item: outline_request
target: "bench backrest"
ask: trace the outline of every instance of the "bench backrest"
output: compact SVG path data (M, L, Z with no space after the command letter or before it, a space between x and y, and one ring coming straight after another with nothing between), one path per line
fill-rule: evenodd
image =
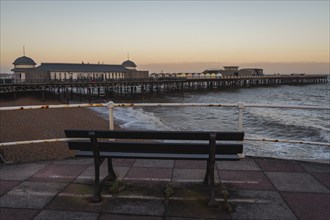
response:
M243 149L242 143L235 143L238 141L243 141L244 137L244 132L218 132L196 131L158 131L114 130L65 130L66 136L69 138L93 138L97 139L98 150L101 156L112 156L114 157L122 155L132 155L129 157L138 157L145 158L149 157L156 158L172 158L176 155L193 159L200 159L207 158L210 150L209 143L211 140L211 135L215 136L216 144L215 154L236 155L242 153ZM84 141L69 141L68 143L70 150L78 150L80 156L87 156L91 154L92 148L91 141L88 140ZM143 140L142 142L135 140ZM128 139L135 139L133 141ZM103 154L102 152L109 152Z
M154 131L132 130L65 130L65 133L68 138L90 138L91 133L94 133L96 138L105 138L128 139L150 139L161 140L159 139L166 140L210 140L210 133L216 134L216 140L231 141L243 141L244 137L244 132L225 132L203 131Z

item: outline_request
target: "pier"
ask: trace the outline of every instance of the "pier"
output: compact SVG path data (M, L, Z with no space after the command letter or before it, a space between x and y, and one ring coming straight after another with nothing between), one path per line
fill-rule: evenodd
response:
M232 88L257 87L288 85L294 85L328 83L328 75L306 75L292 74L290 75L275 75L253 76L229 76L218 78L203 78L193 79L169 77L159 78L122 79L95 81L50 81L14 82L0 84L0 94L8 93L12 93L15 99L17 92L24 92L37 91L41 92L43 100L46 92L55 94L66 100L86 98L90 100L91 97L104 98L109 98L125 96L142 96L156 94L163 94L177 92L181 92L218 90Z

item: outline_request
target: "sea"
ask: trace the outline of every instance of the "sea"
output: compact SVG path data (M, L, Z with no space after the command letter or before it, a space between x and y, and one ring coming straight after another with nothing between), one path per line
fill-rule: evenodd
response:
M230 107L137 107L121 108L119 107L114 109L114 115L115 123L124 129L145 130L152 130L199 131L203 130L208 131L238 131L238 109ZM285 85L270 87L260 87L240 88L212 91L176 93L159 96L151 96L126 102L127 103L215 103L223 104L242 102L246 104L298 105L317 106L330 106L330 83L325 84L295 85ZM245 108L243 118L243 128L246 138L259 138L272 139L299 140L330 143L330 110L292 109L270 108L254 108ZM307 144L298 144L278 142L244 141L244 153L249 156L268 157L287 159L306 160L330 160L330 147ZM99 108L91 108L107 120L108 120L108 112L107 108ZM102 100L105 102L111 100Z

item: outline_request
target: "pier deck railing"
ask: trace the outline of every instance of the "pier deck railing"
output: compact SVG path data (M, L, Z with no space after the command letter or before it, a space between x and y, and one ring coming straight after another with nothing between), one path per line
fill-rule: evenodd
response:
M263 87L268 86L291 85L302 85L328 83L329 75L311 75L275 75L253 76L224 76L220 78L209 77L197 78L175 78L171 77L157 78L117 79L89 80L47 80L37 79L22 81L14 81L12 85L6 81L0 81L0 95L3 94L13 95L15 99L18 93L37 92L41 94L42 100L44 100L47 93L56 95L61 99L66 100L67 104L71 100L79 99L81 101L84 99L90 103L93 98L110 100L115 97L132 97L136 96L141 97L158 94L178 93L182 93L194 91L209 91L236 88Z
M285 78L307 78L328 77L328 74L296 74L275 74L253 75L237 75L239 76L231 75L224 75L220 77L205 76L201 77L191 77L193 78L185 77L178 77L180 76L172 77L167 76L163 77L159 77L137 78L113 78L109 79L105 78L95 79L90 78L68 79L43 79L39 78L33 79L27 79L21 80L23 79L9 78L0 78L0 85L8 85L31 84L55 84L64 83L62 84L69 83L84 83L89 82L93 83L102 82L113 82L130 81L134 82L139 81L155 81L178 80L180 81L185 80L196 80L219 79L262 79ZM196 75L204 75L201 73L199 74L193 74Z
M330 106L323 106L289 105L281 105L259 104L249 104L241 102L235 103L171 103L115 103L111 101L107 103L83 104L73 104L51 105L18 106L8 107L0 107L0 111L19 110L47 109L65 108L86 107L108 107L109 123L109 129L112 130L114 129L114 121L113 112L114 108L141 107L225 107L238 108L238 130L243 132L243 116L245 108L270 108L293 109L303 109L326 110L330 110ZM330 146L330 143L320 142L316 142L300 140L271 139L261 138L256 138L246 137L245 140L250 141L280 142L302 144L320 145L325 146ZM26 144L41 143L60 142L64 142L72 139L64 138L57 138L55 139L33 140L12 142L0 143L0 146L5 146Z

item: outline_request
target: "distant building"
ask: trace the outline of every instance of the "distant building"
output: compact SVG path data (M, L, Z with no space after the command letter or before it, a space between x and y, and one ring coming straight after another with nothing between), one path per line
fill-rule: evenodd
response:
M225 76L238 76L239 74L239 66L224 66L224 68L223 66L224 70L220 71L221 74Z
M260 76L264 75L263 70L264 69L256 68L243 68L245 69L240 69L239 72L241 75L256 76Z
M207 78L216 79L216 78L218 79L222 77L222 74L214 72L204 72L202 73L154 73L150 74L150 77L153 78L157 79L164 78L168 78L168 79L172 78L181 79L179 78L190 79L209 79Z
M225 66L223 67L225 71L238 71L239 66Z
M32 82L43 81L72 81L83 80L102 81L118 79L137 78L148 78L148 71L140 71L136 69L137 65L133 61L127 60L120 64L113 65L111 64L86 64L82 62L81 64L73 63L42 63L36 67L36 62L32 59L25 56L17 58L13 63L14 67L15 68L11 70L14 72L15 78L24 82L28 81Z
M0 73L0 84L11 84L13 79L13 74L4 73Z
M223 69L208 69L202 72L205 74L220 74L223 76L260 76L264 75L263 70L264 69L256 68L247 68L239 69L239 66L224 66Z
M17 58L13 63L14 67L15 68L11 70L14 71L15 78L24 81L26 80L26 72L27 72L35 68L36 63L31 58L24 56Z
M0 73L0 78L4 78L9 79L13 77L13 74L7 73Z

